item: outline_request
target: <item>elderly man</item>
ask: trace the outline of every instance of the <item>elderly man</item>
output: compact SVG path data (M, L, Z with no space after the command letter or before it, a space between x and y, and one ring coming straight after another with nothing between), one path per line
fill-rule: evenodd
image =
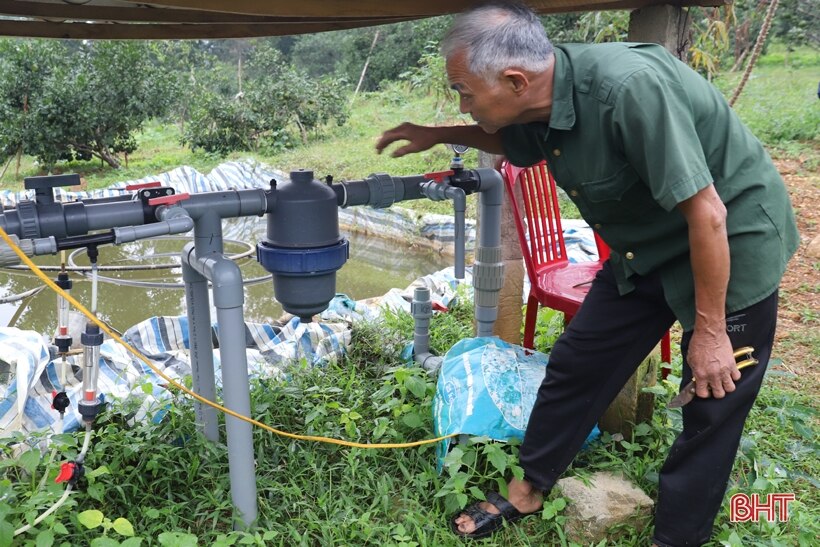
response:
M407 123L385 132L375 146L379 152L395 141L408 141L392 153L393 157L421 151L439 143L460 143L505 156L516 165L527 166L544 159L581 214L612 248L612 256L595 278L585 302L555 346L519 452L525 480L509 482L508 500L495 493L461 512L450 522L455 534L479 538L541 507L543 497L575 457L591 428L662 334L677 320L682 324L683 385L696 378L696 399L683 408L683 430L671 448L660 473L654 543L664 547L698 545L708 541L724 494L746 417L753 404L765 372L773 341L780 279L799 239L785 186L765 150L738 119L717 90L660 46L647 44L562 45L554 49L537 17L527 7L507 3L484 6L458 16L442 45L450 85L459 94L461 111L474 117L476 126L424 127ZM760 365L738 372L732 349L752 345Z

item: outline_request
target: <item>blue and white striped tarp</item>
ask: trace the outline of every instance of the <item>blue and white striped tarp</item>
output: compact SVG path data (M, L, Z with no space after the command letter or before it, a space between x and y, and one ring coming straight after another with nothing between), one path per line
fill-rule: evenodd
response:
M303 360L314 366L321 366L344 355L350 344L352 323L361 320L377 320L384 306L408 311L415 286L430 287L433 300L449 305L455 296L457 284L450 268L418 279L402 291L394 289L384 296L357 302L340 293L321 316L321 322L301 323L296 316L280 324L245 324L245 337L249 377L281 377L287 363ZM63 425L65 431L78 429L81 418L75 406L82 394L82 356L71 356L67 360L66 384L61 383L62 359L50 360L47 339L38 333L11 328L0 328L0 367L7 370L5 379L0 375L0 438L15 432L51 431L59 434L59 416L51 407L52 391L67 391L73 409L67 413ZM130 400L138 410L133 420L143 420L167 401L168 393L164 388L165 381L118 343L107 338L100 349L98 390L108 399ZM187 317L152 317L133 326L125 332L124 339L167 375L178 380L191 374ZM215 323L212 328L217 386L221 386L221 372L218 345L218 328Z
M78 429L81 417L77 411L77 403L82 397L82 356L69 356L66 361L67 372L65 384L60 381L63 360L50 360L46 340L36 332L0 327L0 361L8 365L10 381L0 384L0 438L16 431L27 433L32 431L55 430L59 425L59 414L51 408L52 391L66 391L72 404L62 424L65 431ZM344 323L302 323L295 317L283 325L247 324L245 329L249 377L282 377L285 362L302 359L315 366L342 355L350 342L350 327ZM101 347L99 363L98 389L107 401L131 399L137 401L139 408L134 420L142 420L168 396L163 379L118 343L107 338ZM179 380L190 374L188 328L187 317L152 317L126 330L124 339L169 377ZM217 346L214 350L214 363L217 385L222 386L219 351ZM218 330L213 324L213 339L218 347Z

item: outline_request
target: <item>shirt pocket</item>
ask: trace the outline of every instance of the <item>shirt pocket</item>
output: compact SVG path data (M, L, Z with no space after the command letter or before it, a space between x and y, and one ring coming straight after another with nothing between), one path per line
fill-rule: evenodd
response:
M767 204L761 203L757 203L762 210L764 219L765 219L769 234L767 236L773 232L776 236L780 249L780 256L781 264L786 264L791 255L788 251L786 244L784 243L784 239L778 224L775 220L777 217ZM771 240L771 237L766 238Z
M590 221L603 223L608 222L645 222L649 213L656 213L660 206L654 200L648 187L643 183L635 170L628 164L624 164L611 175L601 179L580 183L580 187L584 196L589 203Z

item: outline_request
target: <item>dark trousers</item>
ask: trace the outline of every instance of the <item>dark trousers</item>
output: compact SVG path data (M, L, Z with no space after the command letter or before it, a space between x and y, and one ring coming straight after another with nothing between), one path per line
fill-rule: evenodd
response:
M520 461L527 481L540 490L548 491L573 460L591 429L639 365L675 321L675 316L666 303L659 274L634 278L635 291L623 296L619 295L613 274L608 261L597 275L582 306L552 350L545 378L539 390L520 452ZM722 502L746 418L758 392L770 355L776 322L777 292L762 301L727 317L727 331L733 347L754 346L758 365L744 369L735 391L720 399L695 399L683 408L683 431L673 444L660 474L659 493L655 517L655 543L663 547L700 545L710 540L714 519ZM691 372L685 361L692 331L683 334L682 349L684 366L682 386L691 381Z

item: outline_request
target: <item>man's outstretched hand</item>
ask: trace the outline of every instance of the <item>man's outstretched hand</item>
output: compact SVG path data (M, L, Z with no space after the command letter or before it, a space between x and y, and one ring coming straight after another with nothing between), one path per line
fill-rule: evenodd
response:
M441 142L436 137L436 128L416 125L408 122L406 122L398 126L384 132L377 142L375 147L379 155L389 145L394 142L401 140L409 141L408 143L394 150L390 155L395 158L401 157L407 154L420 152L428 149Z

